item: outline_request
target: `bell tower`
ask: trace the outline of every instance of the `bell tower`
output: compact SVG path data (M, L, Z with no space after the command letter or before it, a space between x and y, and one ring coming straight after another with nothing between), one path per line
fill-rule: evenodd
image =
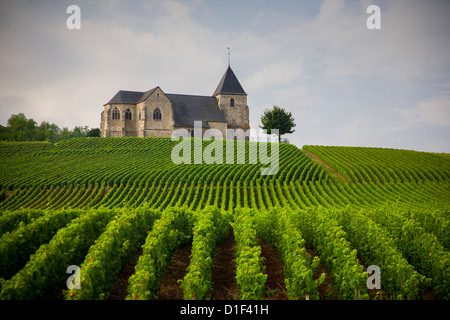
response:
M219 108L223 111L228 124L227 127L231 129L241 128L245 130L249 128L249 109L247 105L247 95L230 66L229 64L228 67L223 76L213 95L217 99Z

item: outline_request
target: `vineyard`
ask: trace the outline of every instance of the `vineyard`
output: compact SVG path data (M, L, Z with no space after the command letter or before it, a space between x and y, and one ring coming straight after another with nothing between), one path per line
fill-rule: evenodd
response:
M118 286L122 286L120 299L141 300L164 299L169 274L179 274L178 279L171 279L173 290L180 293L173 299L237 299L252 300L271 299L348 300L371 299L425 299L448 300L450 296L450 157L446 154L375 148L304 146L301 150L290 144L279 144L279 169L274 175L260 175L260 169L269 166L261 162L249 163L248 159L266 144L250 142L234 142L234 154L228 154L224 146L225 164L195 164L195 152L191 153L193 164L174 164L170 153L177 143L165 138L89 138L66 140L55 144L40 142L0 143L0 300L51 299L85 300L114 299ZM66 282L69 276L66 269L72 265L80 266L80 288L68 289ZM380 268L381 289L368 289L368 267L374 265ZM219 277L226 272L231 275L224 284ZM211 141L202 141L202 150L207 149ZM218 294L219 286L229 296Z

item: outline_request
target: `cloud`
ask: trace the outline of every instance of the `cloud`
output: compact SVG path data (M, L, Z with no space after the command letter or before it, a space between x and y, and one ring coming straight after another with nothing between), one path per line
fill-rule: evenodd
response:
M132 5L122 0L94 1L78 1L82 11L82 30L70 31L65 27L67 2L48 3L0 2L0 35L2 39L2 58L0 62L0 120L3 125L11 113L23 112L37 121L47 120L62 126L86 125L98 127L103 104L119 90L147 90L159 85L165 92L211 95L226 68L226 47L232 47L231 65L248 95L251 125L257 127L262 108L276 104L292 112L297 122L296 133L288 136L292 142L355 145L399 145L412 141L411 130L420 128L424 146L427 140L439 141L435 127L445 130L449 126L448 97L450 61L450 43L448 35L450 28L450 2L440 0L360 0L326 0L314 3L298 2L287 4L261 1L255 10L249 3L241 4L243 10L234 15L228 5L207 1L135 1ZM367 30L367 8L371 3L381 6L382 30Z
M376 119L365 116L351 118L349 122L338 127L334 130L334 134L330 137L330 141L335 145L357 146L368 147L382 147L389 148L398 147L402 140L401 135L395 134L393 132L385 131L382 123Z
M166 92L201 94L212 94L225 68L213 52L220 41L207 29L198 24L191 16L190 9L181 2L173 1L164 1L159 8L160 14L152 20L150 31L134 30L118 24L103 23L103 19L98 20L85 18L90 11L82 4L82 30L73 31L66 28L64 10L60 24L33 26L36 22L33 12L10 8L11 12L18 20L12 19L7 31L2 31L8 36L3 38L7 44L2 50L2 60L0 65L5 72L1 77L4 81L0 89L0 119L4 124L12 113L24 112L26 116L40 122L44 120L54 122L61 126L87 125L98 128L102 106L119 90L129 90L144 91L160 85ZM121 5L120 1L110 1L102 4L102 10L114 12ZM49 14L51 20L55 16L42 9L43 19ZM21 101L19 106L13 101Z
M251 75L245 81L249 90L255 91L274 87L279 85L288 84L292 83L301 73L301 67L298 61L283 59L278 60L278 61L262 66L262 68Z
M418 108L419 112L419 116L426 124L439 126L446 127L450 128L450 97L437 97L432 100L420 102Z
M450 29L450 20L445 18L450 16L450 3L442 1L397 0L380 2L382 30L367 30L366 21L369 16L366 12L369 1L347 1L325 0L321 5L319 14L311 20L300 21L295 25L285 31L286 45L300 56L310 56L321 62L323 75L327 77L372 76L382 75L401 81L420 77L446 73L450 64L448 33Z
M439 96L423 101L419 102L415 108L409 109L401 109L395 108L391 110L401 115L405 123L410 126L413 126L417 124L424 124L432 126L445 127L450 128L450 96Z

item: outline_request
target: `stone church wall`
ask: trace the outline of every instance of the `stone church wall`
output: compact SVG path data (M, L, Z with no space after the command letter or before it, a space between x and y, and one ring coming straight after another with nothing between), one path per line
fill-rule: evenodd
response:
M158 88L144 103L145 117L144 123L145 132L144 136L161 137L170 137L174 127L173 114L171 101L165 96L161 89ZM161 119L153 119L154 111L158 108L161 112Z
M218 100L219 108L223 110L228 123L228 128L241 128L245 130L249 128L249 109L247 105L247 96L243 95L229 95L221 94L216 97ZM234 106L231 106L231 99L234 99Z

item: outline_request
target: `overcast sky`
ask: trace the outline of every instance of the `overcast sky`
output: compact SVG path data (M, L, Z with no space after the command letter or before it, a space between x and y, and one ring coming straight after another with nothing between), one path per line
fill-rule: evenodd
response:
M290 142L300 147L306 144L381 147L450 153L450 0L244 0L234 1L199 0L185 1L127 1L123 0L89 1L1 0L0 5L0 124L5 125L11 114L23 113L38 122L49 121L63 127L83 126L99 127L103 105L119 90L145 91L158 86L166 93L212 95L227 66L227 47L231 47L231 66L248 95L251 127L257 128L264 108L277 105L291 112L297 125L293 134L286 135ZM66 25L68 5L77 4L81 10L81 30L69 30ZM369 30L366 25L368 6L373 4L381 7L381 30Z

